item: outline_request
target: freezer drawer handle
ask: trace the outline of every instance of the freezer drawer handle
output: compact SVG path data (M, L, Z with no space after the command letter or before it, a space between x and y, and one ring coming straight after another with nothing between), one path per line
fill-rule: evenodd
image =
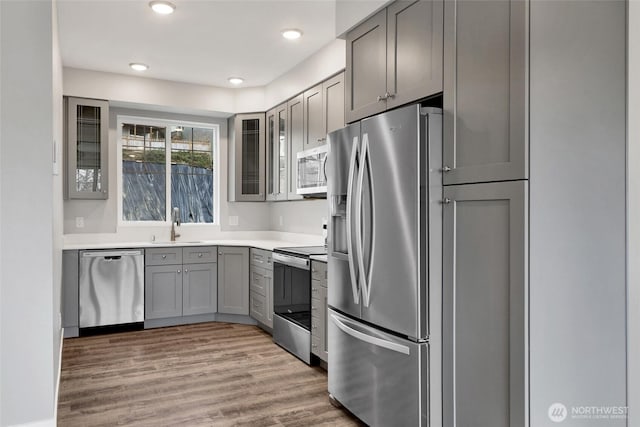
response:
M410 355L410 349L409 347L379 338L368 335L351 328L343 323L336 315L332 314L331 316L336 326L349 335L364 342L391 350L400 353L407 355Z

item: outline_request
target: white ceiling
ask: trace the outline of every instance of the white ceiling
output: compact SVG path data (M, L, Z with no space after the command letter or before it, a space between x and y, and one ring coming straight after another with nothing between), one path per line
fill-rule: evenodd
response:
M147 0L57 0L60 47L64 66L215 86L232 87L227 78L233 76L244 77L245 83L239 87L261 86L267 84L299 63L335 38L335 0L171 0L177 7L173 14L164 16L156 14L149 8ZM279 32L286 28L297 28L303 31L303 37L295 41L285 40ZM143 62L151 67L142 73L129 69L130 62Z

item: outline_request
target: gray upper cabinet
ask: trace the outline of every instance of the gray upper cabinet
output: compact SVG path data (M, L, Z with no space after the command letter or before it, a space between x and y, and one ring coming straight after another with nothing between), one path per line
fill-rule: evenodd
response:
M323 97L322 84L320 84L304 92L304 150L312 148L322 144L326 134L323 124Z
M345 126L344 105L344 73L341 73L304 92L304 149L310 149L321 145L326 144L326 137L328 133L341 128Z
M324 138L323 143L326 143L326 134L334 131L340 129L345 126L345 87L344 83L345 75L343 72L327 80L322 83L323 99L323 126Z
M443 87L443 0L438 1L397 1L387 8L387 91L386 108L393 108L427 96L441 92Z
M287 115L288 111L287 104L283 104L267 112L266 118L267 124L267 192L266 197L267 201L287 200L288 185L287 184L289 163L288 148Z
M345 113L347 122L352 122L371 115L384 111L386 107L379 98L386 93L386 41L387 37L386 30L386 10L382 10L375 15L348 33L346 39L346 102Z
M525 124L527 105L526 60L528 49L526 33L527 25L527 2L518 0L498 0L486 2L452 0L445 2L444 81L444 131L446 143L444 147L444 184L449 184L528 179L528 141Z
M108 101L69 97L65 98L66 106L66 178L65 195L70 199L108 199L108 150L109 106Z
M304 198L297 194L297 153L304 150L304 96L301 94L287 101L288 137L288 149L289 157L288 161L287 200L298 200Z
M378 113L443 91L443 0L401 0L393 3L348 33L346 38L347 50L346 75L346 122L352 122Z
M218 313L245 315L249 315L249 249L245 247L218 247Z
M228 123L229 133L229 201L265 201L265 195L265 117L265 113L257 113L253 114L240 114L230 118Z
M527 425L525 417L525 344L528 338L525 316L525 302L528 284L526 265L527 248L527 181L518 181L445 187L444 221L443 322L443 392L444 426L511 427Z

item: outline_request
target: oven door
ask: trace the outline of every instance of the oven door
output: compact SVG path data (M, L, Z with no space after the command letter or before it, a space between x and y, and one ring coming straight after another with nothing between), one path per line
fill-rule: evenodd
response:
M309 260L297 257L293 257L273 252L273 302L274 306L273 337L274 342L302 360L307 364L311 364L311 281Z

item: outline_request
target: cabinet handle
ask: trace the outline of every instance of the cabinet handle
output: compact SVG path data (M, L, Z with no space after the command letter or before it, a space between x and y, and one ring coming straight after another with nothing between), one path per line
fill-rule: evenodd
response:
M199 252L198 257L202 257L203 255L204 254L200 253Z
M444 204L449 204L451 203L451 199L450 198L446 198L441 202Z
M184 272L185 274L188 273L188 269L185 269Z
M387 99L383 96L377 96L377 102L379 102Z
M452 169L448 166L445 165L442 169L443 172L446 173L451 171Z
M162 258L165 259L166 259L167 256L166 255L162 255Z
M177 273L180 274L181 272L180 268L179 270L178 268Z
M386 92L384 96L384 99L388 99L396 97L395 96L395 94L393 93Z
M223 253L221 252L219 252L219 255L223 255Z

